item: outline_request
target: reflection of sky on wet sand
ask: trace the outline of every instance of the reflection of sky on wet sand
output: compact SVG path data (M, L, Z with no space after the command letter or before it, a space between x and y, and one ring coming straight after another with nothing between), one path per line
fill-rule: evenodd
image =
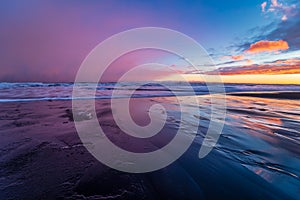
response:
M231 96L227 95L227 115L225 125L221 136L215 148L215 150L231 162L234 162L243 166L265 180L273 185L279 190L288 194L297 194L299 191L300 177L300 155L299 144L300 133L298 129L300 124L300 102L296 100L273 99L250 97L245 97ZM186 105L195 107L195 113L200 107L200 116L191 112L190 122L185 126L192 126L196 121L200 119L200 125L198 135L195 139L195 143L201 143L207 129L210 117L210 113L209 109L211 96L198 96L200 106L196 106L190 103L189 97L185 97L183 101ZM154 98L159 102L163 102L168 105L174 105L174 97L165 97L163 98ZM179 109L175 106L167 108L173 110ZM211 98L217 98L216 96Z
M227 96L227 116L226 125L222 135L225 140L220 140L217 149L222 152L230 159L240 163L247 168L282 190L293 193L299 192L300 174L300 167L299 134L300 116L299 112L300 104L298 100L282 100L247 97Z
M300 142L299 137L300 114L299 113L300 103L296 100L281 100L250 97L245 97L231 96L227 95L227 115L224 129L215 149L231 162L235 162L241 165L267 181L279 189L287 192L291 194L297 193L300 180L300 151L298 147ZM159 103L165 106L168 116L166 126L166 131L170 133L176 130L180 121L179 108L178 104L183 104L195 108L195 113L190 113L190 117L188 121L182 122L187 134L189 134L189 127L193 126L200 118L200 124L195 143L201 144L207 130L210 118L210 110L211 98L219 98L216 96L212 96L207 95L198 97L199 102L199 106L192 103L190 97L183 97L177 102L175 97L161 97L149 99L153 103ZM132 114L137 123L141 125L147 124L147 105L144 110L145 102L140 99L133 101ZM143 109L145 113L140 113Z
M183 121L184 134L190 136L195 133L190 130L200 121L200 125L194 143L178 160L168 167L156 172L144 175L147 179L156 180L152 183L162 190L168 191L172 195L176 197L181 194L180 188L185 187L195 196L195 188L205 192L209 199L277 199L296 199L299 193L300 178L300 166L299 132L300 116L299 112L300 104L297 100L272 99L251 97L227 96L227 115L224 129L217 144L207 157L199 160L198 153L209 124L211 98L217 98L217 96L202 95L198 96L199 105L193 104L190 96L182 97L178 102L175 97L161 97L135 98L131 99L130 111L135 122L143 127L149 123L149 107L154 104L159 104L163 105L168 115L166 125L160 134L145 141L132 139L123 135L113 121L110 105L111 99L96 99L96 113L99 121L105 133L109 134L109 139L120 147L128 150L140 152L149 152L165 146L175 135L180 123L180 114L179 103L191 108L188 119ZM66 158L64 152L73 149L81 148L73 123L74 117L72 113L79 117L82 123L89 125L91 114L91 108L87 102L92 100L82 100L82 107L78 110L70 110L70 101L34 101L30 103L3 103L1 108L2 128L3 135L11 136L10 141L15 144L16 137L36 138L40 141L51 141L65 150L57 152L64 159L58 159L54 155L52 164L58 164ZM76 159L87 158L86 154L78 158L81 154L74 153ZM33 163L41 163L42 157L38 158ZM70 162L72 170L76 165ZM46 164L45 169L49 169L48 160ZM65 172L59 168L59 172ZM118 178L111 181L118 181ZM186 197L186 193L181 193Z

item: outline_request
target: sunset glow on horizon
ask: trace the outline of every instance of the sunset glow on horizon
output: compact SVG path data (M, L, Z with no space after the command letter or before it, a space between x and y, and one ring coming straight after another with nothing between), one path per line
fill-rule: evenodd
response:
M226 75L220 76L220 80L221 79L223 83L234 83L253 84L294 84L296 85L300 84L300 74L294 74L274 75L251 75L245 74L243 75ZM191 82L210 82L211 79L213 83L215 79L214 77L206 76L205 80L197 75L188 75L184 77Z

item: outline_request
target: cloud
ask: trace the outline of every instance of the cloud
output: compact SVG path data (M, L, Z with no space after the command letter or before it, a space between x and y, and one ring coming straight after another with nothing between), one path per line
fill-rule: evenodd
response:
M273 41L262 40L252 44L251 44L249 49L245 50L246 53L254 53L269 52L276 51L285 50L289 49L289 46L287 42L283 40Z
M246 60L247 65L249 65L253 64L253 61L249 59Z
M267 2L263 2L261 5L262 11L264 13L275 13L276 15L280 15L282 21L286 21L290 16L294 16L295 14L296 6L297 8L296 4L289 5L278 2L278 0L271 0L268 9L267 8L268 3Z
M288 19L286 15L283 15L281 19L282 21L286 21Z
M206 74L215 75L213 74L228 75L249 75L266 74L270 75L281 74L300 74L300 59L289 59L285 60L278 60L274 62L258 65L259 64L254 64L246 66L232 67L226 67L220 68L217 70L209 72Z
M239 55L225 56L223 56L219 59L222 60L229 60L227 59L231 60L224 63L221 64L235 63L232 61L239 61L244 60L245 56L241 54Z
M231 56L232 59L236 61L239 61L244 59L244 55L234 55L236 56Z
M282 6L282 4L278 4L277 0L271 0L272 3L271 6L276 7Z
M293 11L293 16L289 15L290 16L286 15L287 21L283 15L283 20L277 21L276 20L265 26L258 27L248 30L247 33L250 33L239 43L237 43L230 48L233 49L234 47L236 52L243 52L249 49L250 45L258 41L264 40L271 41L275 41L279 40L288 41L289 51L300 50L300 34L299 30L300 24L300 1Z
M284 21L279 24L275 29L266 36L269 39L276 39L279 37L284 40L287 41L289 41L290 50L298 50L300 47L300 34L299 30L300 24L300 13L293 19L289 19L288 21Z
M263 12L267 11L265 9L267 5L267 2L263 2L261 5L262 11Z

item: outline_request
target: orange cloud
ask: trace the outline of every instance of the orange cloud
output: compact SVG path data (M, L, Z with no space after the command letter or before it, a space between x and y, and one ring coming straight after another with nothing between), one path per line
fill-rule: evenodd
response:
M286 60L280 60L270 63L268 63L260 65L255 64L237 67L224 67L214 71L206 73L207 74L212 75L216 74L225 75L254 75L265 74L269 75L288 74L300 74L300 59L290 59Z
M265 74L269 75L284 74L300 74L300 71L299 66L295 67L296 66L279 66L275 67L268 65L253 65L249 66L239 67L239 69L226 71L221 71L220 74L223 75L254 75Z
M287 42L283 40L273 41L262 40L250 45L250 48L245 51L247 53L254 53L269 52L283 50L285 50L289 49L289 46Z
M231 56L232 59L237 61L245 59L244 58L244 56L242 55L238 55L234 56Z

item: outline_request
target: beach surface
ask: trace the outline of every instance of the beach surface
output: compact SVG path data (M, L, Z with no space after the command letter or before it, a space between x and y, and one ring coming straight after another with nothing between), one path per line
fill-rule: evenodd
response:
M267 98L252 96L227 95L227 114L224 129L217 144L207 157L199 159L198 154L209 123L207 117L210 95L199 95L198 97L201 106L189 104L195 109L195 113L190 113L190 122L184 126L187 134L190 127L200 119L200 124L195 140L188 150L176 161L170 165L158 171L140 174L133 174L121 172L110 168L101 163L90 154L82 143L75 128L72 110L72 102L68 100L18 101L1 103L0 110L0 199L299 199L300 189L300 151L299 146L300 102L294 99L282 98L274 98ZM132 115L137 124L146 125L150 121L146 110L152 103L158 103L164 106L169 114L166 126L161 137L155 137L145 143L139 143L123 134L115 124L110 107L110 99L96 99L96 110L99 123L109 138L118 145L133 151L145 151L144 146L150 144L155 148L160 148L172 139L180 121L178 117L180 112L178 103L174 97L148 97L133 99ZM90 116L88 112L80 113L82 121L89 122ZM185 102L189 102L188 95Z

